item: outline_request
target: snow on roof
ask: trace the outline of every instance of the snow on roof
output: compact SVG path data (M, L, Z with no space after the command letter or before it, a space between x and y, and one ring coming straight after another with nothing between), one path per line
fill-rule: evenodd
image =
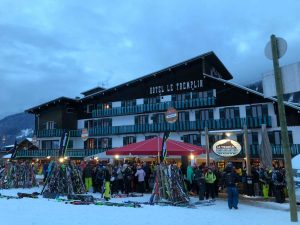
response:
M300 154L296 155L296 156L292 158L292 167L293 169L297 169L300 170Z
M13 154L7 154L2 157L4 159L10 159L12 155Z

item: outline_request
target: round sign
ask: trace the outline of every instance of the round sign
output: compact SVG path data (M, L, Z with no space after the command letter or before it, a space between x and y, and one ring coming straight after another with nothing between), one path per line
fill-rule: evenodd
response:
M89 134L88 133L88 129L84 128L83 127L81 134L81 138L84 142L85 141L88 139Z
M237 142L233 140L227 139L223 139L218 141L213 145L213 151L218 155L224 157L229 157L237 155L241 152L241 145Z
M176 122L178 118L178 114L176 109L174 108L169 108L166 113L165 116L166 121L169 123L174 123Z
M283 38L277 37L276 38L278 53L278 58L280 58L286 53L287 47L287 43ZM272 48L271 41L269 41L266 46L265 49L265 55L268 59L272 60L273 59Z

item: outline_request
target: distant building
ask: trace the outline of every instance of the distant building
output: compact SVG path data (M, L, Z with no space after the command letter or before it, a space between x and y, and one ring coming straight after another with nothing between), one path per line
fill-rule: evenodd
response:
M35 133L40 150L28 157L45 157L51 154L57 154L60 138L64 130L70 131L70 139L68 147L68 156L80 158L132 143L141 141L158 135L162 137L163 131L171 131L171 139L205 146L205 137L203 133L206 126L211 131L216 131L216 135L210 135L210 145L224 137L225 133L242 128L245 123L249 130L249 141L252 160L259 158L259 145L261 141L261 125L266 124L273 150L274 158L283 159L281 145L280 130L276 100L272 98L264 98L261 93L230 82L232 76L213 51L199 56L114 87L106 89L99 87L83 92L84 97L75 99L61 97L26 110L26 112L35 114ZM300 135L300 119L299 115L300 107L287 103L286 107L287 121L290 140L293 155L299 153ZM166 123L164 114L171 105L178 111L178 121L173 124ZM231 138L243 145L243 139L241 134L232 133ZM244 148L241 153L232 159L244 163ZM84 127L88 132L88 137L86 141L81 140L81 134ZM17 157L25 157L20 150Z

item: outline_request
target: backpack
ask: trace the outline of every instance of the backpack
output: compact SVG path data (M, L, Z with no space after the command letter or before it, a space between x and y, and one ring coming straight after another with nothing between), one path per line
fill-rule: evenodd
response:
M283 183L284 182L284 178L283 174L279 171L277 171L276 174L276 181L279 183Z
M225 179L226 185L230 185L228 186L233 185L235 184L235 178L234 174L230 173L226 173L225 175Z

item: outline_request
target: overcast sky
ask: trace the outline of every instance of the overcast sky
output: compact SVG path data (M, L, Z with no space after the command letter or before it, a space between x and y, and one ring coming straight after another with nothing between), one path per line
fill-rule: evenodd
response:
M177 1L173 0L166 1L144 0L137 1L123 0L117 1L111 0L102 1L50 0L46 1L38 0L0 0L0 119L10 114L21 112L26 109L61 96L71 97L80 96L81 92L99 85L110 87L161 69L209 51L214 51L234 77L235 82L242 84L260 80L262 73L272 68L272 62L264 57L264 48L272 33L284 38L288 43L288 51L281 61L282 65L300 61L300 2L296 0L277 1L273 0L268 1L212 0Z

